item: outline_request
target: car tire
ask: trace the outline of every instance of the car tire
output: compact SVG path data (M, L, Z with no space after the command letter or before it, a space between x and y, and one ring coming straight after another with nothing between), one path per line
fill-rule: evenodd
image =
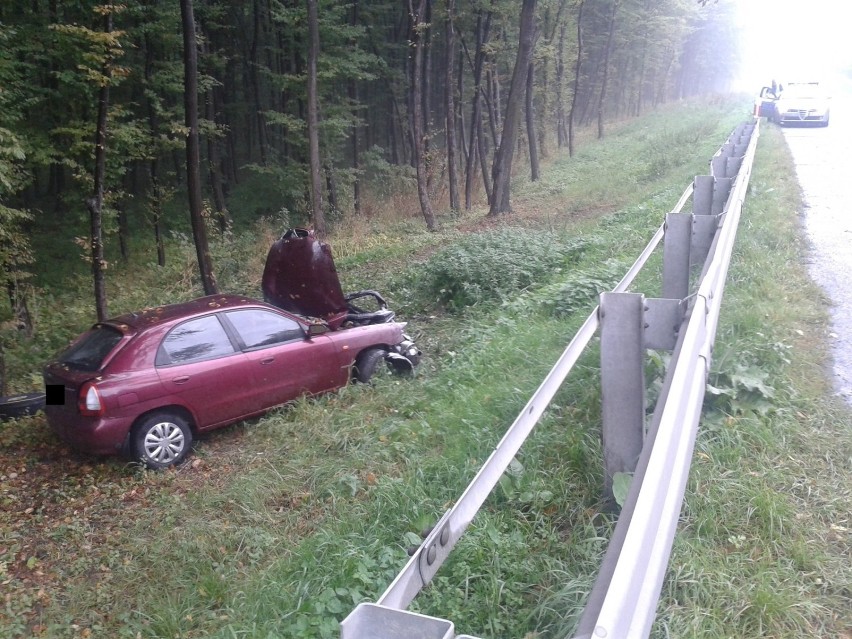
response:
M179 415L170 411L161 411L144 416L134 427L131 433L131 453L136 460L140 461L149 468L156 470L164 469L179 463L185 458L191 448L193 439L191 430L187 421Z
M43 392L30 393L4 397L0 397L0 421L32 415L44 408L46 396Z
M377 371L381 371L383 366L386 370L385 360L388 351L380 348L372 348L361 353L356 360L353 372L353 378L357 381L363 383L369 383Z

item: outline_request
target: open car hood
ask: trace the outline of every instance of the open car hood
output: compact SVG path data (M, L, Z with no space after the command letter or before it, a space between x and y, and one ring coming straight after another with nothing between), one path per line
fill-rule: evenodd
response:
M266 301L280 308L301 315L319 318L327 322L332 331L338 329L346 318L349 311L346 298L343 293L329 245L316 238L314 232L306 229L294 228L287 231L271 247L267 257L262 279L262 290Z

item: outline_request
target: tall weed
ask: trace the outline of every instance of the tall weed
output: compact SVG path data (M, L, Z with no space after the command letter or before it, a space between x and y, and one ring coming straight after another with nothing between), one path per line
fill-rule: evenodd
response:
M431 256L423 265L419 265L407 275L412 283L413 301L418 300L422 308L438 307L455 312L480 304L496 304L516 296L525 290L536 287L566 271L570 265L579 259L585 247L585 242L562 234L530 230L518 227L504 227L499 230L466 235L456 238L450 245Z

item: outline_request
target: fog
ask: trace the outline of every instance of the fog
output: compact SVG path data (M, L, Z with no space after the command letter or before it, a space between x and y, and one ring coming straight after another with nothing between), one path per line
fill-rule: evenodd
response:
M837 83L839 76L852 74L852 47L850 29L852 22L852 5L834 0L737 0L743 43L743 68L738 84L742 90L754 91L776 79L779 83L793 80Z

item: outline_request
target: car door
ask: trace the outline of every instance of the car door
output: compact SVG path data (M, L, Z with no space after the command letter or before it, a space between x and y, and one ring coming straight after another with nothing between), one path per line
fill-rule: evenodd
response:
M348 371L340 366L333 342L324 336L307 337L303 325L287 315L267 309L258 308L227 311L223 313L242 343L243 352L251 364L252 376L255 381L254 392L258 408L263 409L287 402L303 394L313 394L337 388L345 384L348 379Z
M174 396L194 414L199 429L204 429L231 422L256 411L251 400L252 383L250 363L230 338L215 313L181 323L168 332L161 343L156 358L157 372L164 387L170 395Z

